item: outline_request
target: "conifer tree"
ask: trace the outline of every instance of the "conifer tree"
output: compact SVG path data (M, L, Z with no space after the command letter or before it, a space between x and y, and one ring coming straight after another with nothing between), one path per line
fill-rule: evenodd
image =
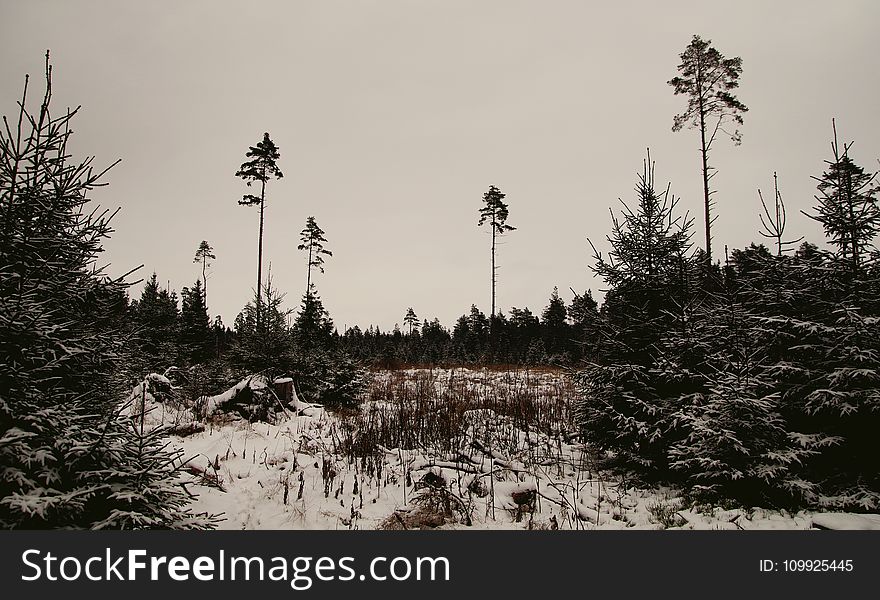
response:
M836 124L833 123L832 160L826 162L828 167L821 177L814 177L818 183L817 205L814 214L804 212L807 216L821 224L828 240L837 250L837 256L854 278L862 272L871 254L872 240L880 230L880 207L877 202L878 189L874 185L875 174L867 173L849 157L849 153L852 143L840 147L837 137Z
M140 358L143 362L142 369L148 371L161 371L176 364L179 357L179 348L177 342L179 337L180 317L176 293L166 288L160 288L156 273L154 273L145 285L136 309L137 330L135 336L139 349Z
M300 310L293 324L293 332L294 340L300 352L306 354L316 348L325 348L329 346L334 327L333 321L312 284L310 290L303 296Z
M688 492L694 498L716 502L733 499L748 506L790 504L799 500L808 484L801 479L800 464L816 451L804 438L790 431L783 416L782 393L774 376L767 350L771 337L745 304L734 279L728 279L725 294L711 302L704 302L693 315L691 334L676 356L688 353L691 359L667 381L690 377L691 394L681 396L672 419L681 430L669 451L670 468L685 475Z
M289 371L292 361L290 332L286 326L291 311L283 307L284 297L274 286L270 275L260 295L246 305L236 318L234 326L236 336L232 349L232 361L248 374L267 371L271 376ZM260 321L256 320L259 313Z
M213 253L214 251L208 242L203 240L196 252L193 262L201 265L204 299L206 305L207 303L207 288L206 273L208 268L210 267L211 261L216 259L216 257Z
M490 227L492 239L491 246L491 308L490 317L494 317L496 306L496 283L497 279L496 256L496 238L516 228L506 224L509 213L507 204L503 202L505 195L493 184L483 196L484 206L479 209L480 217L478 227L488 223Z
M686 310L690 300L687 280L690 267L690 219L675 214L676 200L667 189L660 194L654 187L654 167L649 154L637 182L638 207L632 210L624 203L622 219L612 215L612 232L607 239L611 246L607 259L594 247L595 264L591 267L609 286L603 310L606 321L608 345L601 362L589 364L573 378L582 399L577 408L577 417L588 440L600 451L613 450L620 462L654 470L666 468L668 446L675 440L670 434L672 414L678 390L657 379L656 366L664 333L669 330Z
M265 197L266 183L272 178L280 179L284 176L276 164L280 156L278 148L270 138L267 131L262 141L255 146L250 147L245 156L251 160L243 162L235 176L242 178L249 187L256 181L260 182L260 195L245 194L238 204L248 206L259 205L260 211L258 246L258 273L256 289L255 318L255 324L258 324L260 320L262 280L261 276L262 266Z
M658 191L654 182L654 165L648 153L635 189L639 204L634 210L621 200L623 212L620 218L612 213L612 232L606 238L611 247L607 258L590 243L594 253L593 271L609 285L604 308L611 324L620 329L613 350L621 357L633 357L637 360L644 360L665 328L664 320L686 303L692 291L689 284L691 263L690 256L692 219L687 215L676 215L678 200L671 194L669 184L664 191Z
M314 217L310 216L307 220L305 228L301 231L300 238L301 243L297 248L308 252L307 271L307 285L306 289L307 293L312 289L311 274L313 268L317 268L324 274L324 256L332 256L332 252L324 248L323 244L327 242L324 236L324 232L317 224Z
M182 350L187 354L190 364L204 362L210 355L212 335L210 325L210 321L205 304L204 294L201 285L201 280L197 279L192 288L182 288L182 306L180 324L180 337Z
M572 326L575 339L579 345L581 356L590 360L598 359L598 352L601 345L600 330L600 319L598 305L590 289L581 295L572 290L574 297L568 311L568 315L572 322Z
M675 95L683 94L688 97L688 109L674 117L673 131L678 131L687 126L697 128L700 133L703 188L704 196L705 260L707 264L712 265L711 226L715 218L712 214L713 205L709 183L714 170L709 164L709 153L719 131L728 135L738 146L742 136L736 128L729 132L726 128L731 124L735 127L743 123L743 115L748 109L732 92L738 87L742 69L742 58L726 58L711 45L711 40L704 40L695 34L686 50L680 55L681 61L678 67L679 74L668 82L674 89Z
M407 309L407 312L404 319L405 326L406 324L409 328L409 334L412 335L414 328L419 328L420 322L417 316L412 307Z
M0 528L210 528L210 520L196 519L186 507L189 500L177 483L180 456L167 450L159 431L149 436L138 431L123 413L123 389L118 377L125 333L120 317L125 314L124 278L110 279L97 264L103 241L111 232L112 212L90 207L90 192L101 184L108 169L94 170L91 158L78 163L69 153L70 125L78 110L69 110L61 116L51 115L52 71L46 54L46 90L37 112L28 109L28 78L17 114L0 134L0 297Z
M546 351L558 361L567 350L570 334L567 319L567 310L563 300L559 297L558 288L554 287L550 297L548 306L543 311L541 321L544 331L544 343Z

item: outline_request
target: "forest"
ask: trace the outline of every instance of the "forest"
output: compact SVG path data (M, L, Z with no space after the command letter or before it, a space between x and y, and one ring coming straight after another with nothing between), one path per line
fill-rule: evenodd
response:
M699 141L702 214L684 213L652 150L632 160L636 178L619 186L633 191L612 209L603 234L585 227L593 257L587 267L604 282L602 290L575 290L569 303L553 288L544 307L497 309L496 241L527 234L499 186L474 196L474 224L491 234L489 314L476 301L452 324L407 309L391 332L366 323L339 329L321 300L318 275L333 267L331 238L310 215L298 238L305 289L296 304L275 285L264 254L264 206L285 166L282 148L266 131L228 171L241 185L242 218L260 218L254 236L258 254L253 296L230 325L209 314L208 274L217 257L209 239L184 258L200 275L177 293L148 265L119 277L109 276L100 256L115 214L91 201L92 190L112 182L112 169L72 155L68 148L78 110L51 111L53 72L47 52L44 78L26 78L22 99L0 131L0 522L4 529L74 528L113 529L147 528L212 529L233 517L217 497L233 498L234 464L265 468L257 490L247 492L255 513L235 526L291 527L296 520L253 520L269 500L306 523L334 508L334 526L400 528L494 525L505 512L509 526L535 528L626 526L680 527L716 510L741 511L727 521L741 527L756 511L877 513L880 506L880 254L874 242L880 229L880 184L872 165L857 164L835 122L804 124L829 131L824 171L814 173L815 197L795 207L820 225L825 239L808 240L787 226L784 187L773 173L774 189L715 205L713 150L718 143L741 144L748 108L737 96L743 64L694 35L664 92L680 96L683 113L670 116L673 130ZM762 213L754 243L738 249L716 244L720 214L734 206Z

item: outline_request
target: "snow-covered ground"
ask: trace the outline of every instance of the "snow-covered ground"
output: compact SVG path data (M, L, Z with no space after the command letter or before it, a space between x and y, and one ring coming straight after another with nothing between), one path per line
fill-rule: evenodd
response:
M298 400L297 409L280 414L277 423L252 422L229 416L211 418L202 432L170 438L189 460L186 487L194 495L193 508L198 512L223 513L222 529L409 529L430 527L500 529L722 529L729 530L834 528L880 529L880 516L803 512L792 514L766 510L687 509L675 489L638 489L621 478L595 469L588 451L562 428L528 426L528 415L565 414L570 401L560 375L550 372L433 371L429 373L416 371L377 374L369 399L356 413L341 417ZM454 412L459 433L445 448L430 447L430 435L401 429L425 427L426 417L447 423ZM409 439L407 447L380 444L381 439ZM427 399L408 395L407 390L425 395L425 385L433 390ZM373 446L369 452L356 443L360 435ZM502 402L519 403L516 410L505 408ZM394 402L408 405L402 414ZM555 406L537 406L545 399Z

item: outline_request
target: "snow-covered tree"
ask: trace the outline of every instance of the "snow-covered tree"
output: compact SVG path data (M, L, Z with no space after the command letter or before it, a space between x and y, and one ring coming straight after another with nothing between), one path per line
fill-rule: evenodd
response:
M93 169L92 159L76 162L68 151L74 109L56 117L49 113L53 79L46 53L46 91L36 113L28 110L27 87L11 127L0 132L0 305L0 528L194 528L210 526L209 521L193 518L186 507L188 498L178 484L179 457L167 450L159 434L143 435L122 412L120 383L117 377L125 341L120 315L124 314L126 283L109 277L97 264L103 241L110 234L111 212L91 206L90 192L102 184L107 169Z
M770 368L771 360L767 353L770 338L744 303L730 281L723 297L703 304L694 316L691 335L679 349L690 354L691 360L683 362L688 368L678 370L678 380L690 386L691 393L681 395L672 419L678 429L677 440L669 450L670 468L684 475L687 492L694 498L713 501L732 499L748 505L790 504L799 501L808 485L801 477L801 462L815 452L812 440L789 430L783 415L781 390ZM667 376L666 382L677 380Z
M668 390L655 368L664 334L680 319L690 302L688 283L691 266L690 249L690 219L675 214L676 202L667 189L659 194L654 185L654 167L649 155L637 182L638 206L631 210L625 203L622 220L612 215L612 232L607 238L611 248L607 259L594 248L595 256L594 272L610 286L603 309L602 336L608 341L601 360L588 365L573 378L581 398L577 411L578 419L587 439L599 449L613 451L621 462L652 469L662 468L666 461L672 423L671 417L679 389Z

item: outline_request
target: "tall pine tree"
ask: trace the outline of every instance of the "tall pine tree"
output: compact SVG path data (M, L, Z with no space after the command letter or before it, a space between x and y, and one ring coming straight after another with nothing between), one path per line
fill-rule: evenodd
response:
M255 320L258 325L260 320L262 281L262 267L264 215L266 183L272 178L281 179L283 174L276 164L280 154L278 148L270 138L269 133L266 132L262 141L255 146L250 147L245 156L251 159L241 164L236 176L242 178L249 187L256 181L260 182L260 195L246 194L238 201L240 205L250 206L259 205L260 211L258 246L258 273L256 289Z
M678 67L679 74L668 82L674 89L676 95L682 94L688 97L688 109L674 117L673 131L678 131L687 126L698 128L700 135L700 151L704 198L705 260L708 265L712 264L711 227L715 218L712 214L713 205L709 182L715 171L709 164L709 153L719 131L728 135L737 145L742 137L737 129L727 130L730 125L737 127L743 123L743 115L748 109L732 92L738 87L742 69L742 58L725 58L718 50L711 46L711 40L703 40L699 35L694 35L690 44L680 56L681 62Z

